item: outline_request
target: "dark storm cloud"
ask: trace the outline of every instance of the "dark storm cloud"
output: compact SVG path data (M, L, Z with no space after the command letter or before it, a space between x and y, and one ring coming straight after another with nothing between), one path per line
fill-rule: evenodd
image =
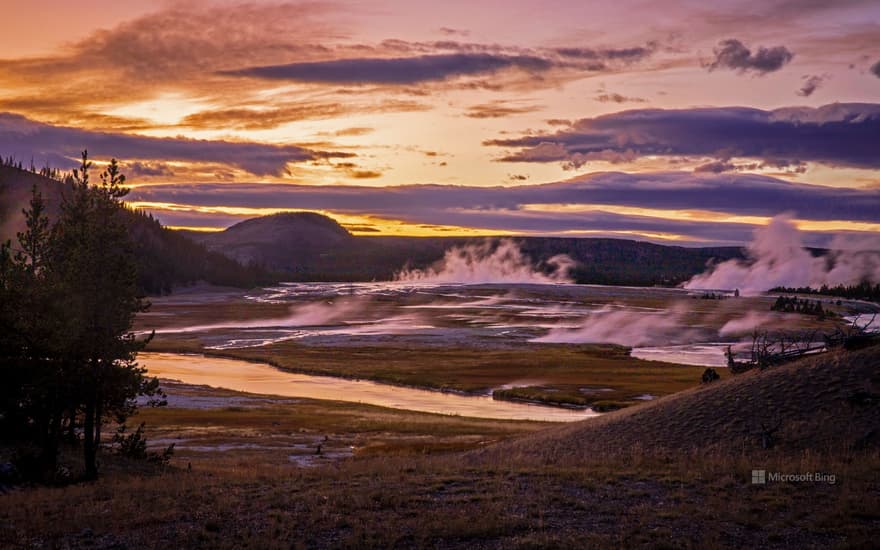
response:
M728 39L720 42L714 50L715 60L706 66L709 70L724 69L736 70L742 73L752 71L758 74L764 74L776 71L792 60L795 55L784 46L768 47L760 47L754 53L740 41L735 39Z
M430 81L444 80L456 77L492 73L505 69L515 68L530 72L543 72L551 69L554 63L539 56L513 55L497 55L486 53L470 54L460 53L444 55L431 55L397 58L358 58L253 67L224 73L224 74L271 79L340 84L375 84L404 85Z
M767 163L817 162L829 165L874 169L880 166L880 104L830 104L818 108L796 107L768 111L743 107L705 108L674 110L649 109L625 111L598 117L578 120L571 127L553 133L533 134L519 138L490 140L486 144L514 149L501 160L515 162L561 162L575 166L616 154L636 158L648 155L728 158L739 157L758 159Z
M81 150L87 149L98 158L113 156L132 161L173 161L218 163L233 166L259 176L283 174L287 163L314 160L322 158L350 156L350 154L315 151L292 145L271 145L248 142L231 142L215 140L199 140L183 138L160 138L118 133L91 131L50 125L32 121L19 115L8 113L0 113L0 150L3 154L28 159L33 157L37 165L45 164L64 169L75 167Z

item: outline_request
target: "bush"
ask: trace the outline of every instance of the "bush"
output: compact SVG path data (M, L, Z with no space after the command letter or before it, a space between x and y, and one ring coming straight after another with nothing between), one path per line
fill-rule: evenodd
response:
M710 383L716 381L720 379L720 377L716 371L712 368L707 368L702 375L702 383L705 384Z
M174 443L170 444L165 450L160 453L151 453L147 451L147 441L144 435L145 423L141 423L133 433L126 434L127 426L122 424L113 438L113 443L117 445L116 450L117 454L124 457L137 460L145 460L159 463L163 465L167 465L173 455Z

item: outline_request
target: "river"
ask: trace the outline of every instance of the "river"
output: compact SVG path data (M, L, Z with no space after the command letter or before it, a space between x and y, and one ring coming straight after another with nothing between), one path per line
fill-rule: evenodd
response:
M204 385L248 393L362 403L385 407L431 413L483 418L564 422L578 421L599 415L591 410L579 410L495 400L490 396L475 396L395 386L368 381L290 373L267 364L199 355L162 353L140 353L138 357L139 363L145 367L150 375L196 385Z

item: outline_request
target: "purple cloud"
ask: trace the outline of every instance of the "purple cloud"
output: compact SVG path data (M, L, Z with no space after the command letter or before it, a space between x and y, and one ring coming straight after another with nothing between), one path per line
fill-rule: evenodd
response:
M227 71L222 74L293 81L344 84L374 84L403 85L442 80L456 77L492 73L505 69L515 68L529 72L543 72L551 69L554 63L542 57L522 55L500 55L485 53L458 53L445 55L428 55L398 58L357 58L252 67L234 71Z
M645 174L599 173L564 182L510 187L476 187L421 185L379 188L351 186L317 186L270 184L186 184L143 186L132 190L130 200L202 206L234 206L256 208L282 208L331 211L342 214L369 215L423 224L450 225L542 234L560 233L569 231L662 232L688 235L696 242L735 242L747 240L753 227L747 224L720 223L713 220L690 221L624 214L587 208L570 211L558 211L541 205L578 205L623 206L662 210L677 209L698 209L721 213L769 217L785 211L793 212L800 218L814 220L848 220L880 223L880 195L870 190L845 189L795 183L763 176L740 174L695 174L681 171ZM184 216L207 216L210 224L229 225L242 218L218 213L211 214L156 212L162 222L180 225L199 225L190 220L185 224L179 220ZM816 233L813 242L819 243L823 237Z
M0 113L0 150L6 155L29 159L33 157L37 165L49 164L62 169L72 168L77 165L77 159L81 150L88 149L99 158L112 156L129 161L165 161L206 162L230 165L259 176L283 174L287 163L315 160L323 158L353 156L347 153L316 151L293 145L273 145L248 142L231 142L216 140L197 140L180 137L163 138L108 132L93 131L50 125L33 121L22 116L10 113Z
M874 169L880 166L880 104L831 104L816 108L786 108L769 111L742 107L704 108L673 110L650 109L625 111L576 121L568 128L553 133L533 134L519 138L490 140L485 144L516 149L500 160L514 162L563 162L577 167L602 155L627 155L632 158L649 155L712 157L726 158L743 157L759 159L769 164L774 164L812 161L829 165Z

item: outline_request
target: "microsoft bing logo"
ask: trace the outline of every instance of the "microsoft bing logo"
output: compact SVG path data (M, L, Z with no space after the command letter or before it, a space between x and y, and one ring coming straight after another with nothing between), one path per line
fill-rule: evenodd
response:
M752 470L752 484L766 484L766 470Z

